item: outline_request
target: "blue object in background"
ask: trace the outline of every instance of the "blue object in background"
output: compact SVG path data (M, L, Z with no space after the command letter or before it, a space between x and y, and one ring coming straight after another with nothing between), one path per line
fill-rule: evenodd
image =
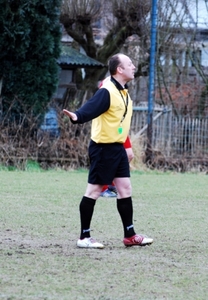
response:
M57 112L54 108L50 108L46 114L45 114L43 122L41 126L40 125L40 129L44 134L44 132L48 134L52 137L58 137L60 136L60 132L59 128Z

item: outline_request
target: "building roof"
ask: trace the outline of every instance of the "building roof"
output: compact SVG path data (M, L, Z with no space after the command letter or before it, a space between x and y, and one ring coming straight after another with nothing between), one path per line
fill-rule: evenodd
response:
M79 52L75 49L70 46L62 45L61 48L61 54L58 60L57 60L60 65L65 65L76 68L80 67L85 68L101 68L105 67L105 65L98 61L86 55Z

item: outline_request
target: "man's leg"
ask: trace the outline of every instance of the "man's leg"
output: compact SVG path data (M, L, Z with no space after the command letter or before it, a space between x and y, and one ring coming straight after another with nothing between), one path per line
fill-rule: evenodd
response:
M133 211L132 198L130 197L126 197L128 198L117 199L117 208L121 218L123 224L124 232L124 237L130 237L136 234L134 230L133 221Z
M124 238L123 242L125 246L134 246L136 245L141 246L150 245L153 241L154 240L143 235L137 234L136 234L134 230L133 219L133 207L131 195L131 186L130 179L128 178L115 178L115 183L117 187L119 198L118 196L117 203L117 208L121 218L123 224L124 232Z
M100 243L96 242L95 240L90 237L90 225L94 210L95 202L96 202L96 198L89 197L90 195L94 195L99 194L102 187L103 186L97 185L88 184L86 192L81 201L79 206L80 214L81 229L80 238L77 242L77 246L81 248L103 248L104 246Z
M81 200L79 208L80 214L81 228L80 239L89 238L90 236L90 225L93 214L95 202L96 202L94 199L83 196L82 200Z

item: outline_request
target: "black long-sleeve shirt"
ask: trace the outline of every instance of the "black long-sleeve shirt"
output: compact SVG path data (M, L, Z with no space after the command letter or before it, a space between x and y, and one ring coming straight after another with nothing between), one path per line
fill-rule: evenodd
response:
M97 117L108 110L110 106L110 94L108 90L104 88L100 88L93 96L93 97L88 100L82 107L75 111L75 113L77 116L77 121L72 123L81 123L81 124L89 121Z
M131 101L126 85L124 88L112 77L111 80L107 82L95 93L93 97L88 100L82 107L75 111L75 113L77 116L77 121L71 121L74 123L79 123L81 124L92 120L91 134L91 138L94 142L99 143L124 143L128 135L131 120L132 110L132 99Z

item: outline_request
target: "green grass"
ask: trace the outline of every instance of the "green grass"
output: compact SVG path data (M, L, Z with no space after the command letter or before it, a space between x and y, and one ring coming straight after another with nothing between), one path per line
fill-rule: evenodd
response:
M30 164L29 171L10 171L2 169L0 175L0 299L31 299L86 300L90 299L109 300L166 299L207 299L208 291L207 285L208 279L208 240L207 236L208 220L208 176L201 174L183 174L146 172L132 172L131 176L133 189L134 217L135 230L139 233L144 233L154 238L154 243L149 247L139 247L125 248L122 243L123 231L119 215L116 209L116 199L98 198L91 226L92 236L105 245L105 249L101 250L91 249L78 249L75 244L80 232L79 209L79 203L85 190L87 179L87 171L42 171Z

